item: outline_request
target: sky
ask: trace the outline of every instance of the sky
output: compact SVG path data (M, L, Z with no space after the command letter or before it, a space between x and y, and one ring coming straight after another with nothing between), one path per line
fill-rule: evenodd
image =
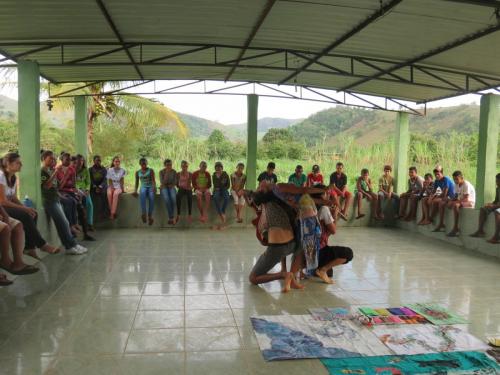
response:
M242 95L196 95L184 94L178 95L173 94L169 95L147 95L156 99L175 111L192 115L219 122L226 125L245 123L247 114L246 103L246 96ZM293 119L298 119L305 118L317 112L335 106L328 103L302 100L275 98L259 97L258 118L271 117L275 117ZM437 101L427 105L428 108L454 106L462 104L479 103L480 95L474 94L469 94L453 98ZM17 88L12 86L0 86L0 95L4 95L17 100ZM9 80L15 80L16 76L10 76ZM40 98L44 100L47 98Z

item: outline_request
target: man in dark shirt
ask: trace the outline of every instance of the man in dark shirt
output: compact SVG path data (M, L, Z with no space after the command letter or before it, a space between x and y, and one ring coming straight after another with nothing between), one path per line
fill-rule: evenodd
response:
M106 193L107 193L107 181L106 177L107 173L107 169L101 164L101 158L99 155L95 155L93 159L94 163L89 169L89 173L91 182L90 192L92 200L96 207L96 212L99 212L101 219L107 216L108 204Z
M330 175L330 194L340 211L342 219L347 220L347 214L350 203L352 198L352 194L347 190L347 177L345 173L343 173L344 166L342 162L338 162L336 165L336 171ZM340 198L344 199L343 206L340 205Z
M274 162L269 162L267 168L267 170L261 173L258 177L258 182L261 183L262 181L266 181L275 184L279 181L274 171L276 167Z

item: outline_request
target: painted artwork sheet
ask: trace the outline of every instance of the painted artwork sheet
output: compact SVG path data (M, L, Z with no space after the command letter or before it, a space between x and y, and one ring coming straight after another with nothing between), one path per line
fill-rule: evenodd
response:
M390 324L388 325L407 324L428 324L429 322L426 318L410 309L406 307L371 308L369 307L362 307L358 310L368 319L364 322L367 325Z
M417 313L422 315L433 324L438 325L465 324L469 322L461 317L449 311L445 308L441 306L435 304L421 303L411 304L406 306Z
M306 358L345 358L352 357L389 355L393 353L386 347L367 329L348 320L339 319L331 321L317 321L310 315L281 315L279 316L264 316L252 317L251 321L263 356L267 361Z
M414 325L394 326L386 326L381 325L374 326L372 332L389 348L397 355L410 355L442 352L465 351L485 351L489 347L477 338L455 326Z
M332 308L312 308L308 309L313 319L321 321L331 321L337 319L348 319L351 317L351 313L349 309L341 307L336 307Z
M488 374L500 374L500 367L483 353L479 352L451 352L449 353L436 353L405 356L392 356L370 357L338 359L321 359L323 363L331 375L344 375L349 374L372 375L401 375L405 374L418 375L433 375L437 374L441 375Z

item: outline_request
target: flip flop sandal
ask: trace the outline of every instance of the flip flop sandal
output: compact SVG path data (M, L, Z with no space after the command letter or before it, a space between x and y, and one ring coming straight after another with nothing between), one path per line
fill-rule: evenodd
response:
M9 280L6 278L0 278L0 286L8 286L14 283L12 282L14 281Z
M5 270L14 275L26 275L35 273L39 271L40 270L36 267L28 265L26 265L26 266L19 270L5 269Z

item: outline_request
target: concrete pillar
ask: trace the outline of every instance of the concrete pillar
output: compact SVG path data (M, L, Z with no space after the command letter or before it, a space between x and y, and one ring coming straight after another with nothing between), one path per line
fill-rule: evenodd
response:
M247 96L247 157L246 170L247 180L246 187L249 189L256 189L257 147L258 112L258 96L254 94L251 94Z
M476 208L482 207L485 203L493 201L495 196L495 176L498 171L496 170L498 141L500 128L500 96L491 94L486 94L481 97L480 106L479 133L478 147L477 170L476 177L477 181L476 186Z
M40 86L39 68L37 63L32 61L18 61L18 130L19 152L21 156L23 164L20 174L20 195L23 199L27 194L39 209L41 205L40 174L40 102L39 98Z
M410 141L408 113L402 112L398 112L396 120L395 155L394 170L395 192L400 193L406 191L407 185L408 160L409 142Z
M74 98L74 108L75 140L75 147L76 153L84 156L86 161L88 157L87 132L87 101L85 96L78 96Z

